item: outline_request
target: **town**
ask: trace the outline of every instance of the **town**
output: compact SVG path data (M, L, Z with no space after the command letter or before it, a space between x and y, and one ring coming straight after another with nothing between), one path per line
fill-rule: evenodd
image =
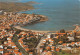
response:
M12 13L14 12L0 12L0 55L57 55L61 54L62 55L64 54L69 55L80 55L80 51L79 53L80 49L80 29L79 25L75 25L76 27L75 29L70 31L66 31L63 29L59 31L51 32L47 32L45 31L41 32L29 30L23 30L19 28L15 28L15 27L20 26L20 27L22 26L29 25L33 23L44 21L46 21L49 19L45 19L46 17L41 15L31 14L14 13Z

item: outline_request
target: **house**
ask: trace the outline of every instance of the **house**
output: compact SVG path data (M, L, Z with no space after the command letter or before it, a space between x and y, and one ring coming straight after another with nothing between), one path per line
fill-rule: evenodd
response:
M47 45L46 50L50 50L50 47L48 46Z
M50 35L47 35L47 38L50 38Z
M71 47L65 47L67 48L62 48L62 50L71 50Z
M29 55L33 55L33 52L29 52Z
M0 15L4 14L3 13L3 10L0 10Z
M0 49L3 49L3 45L0 45Z
M3 54L3 50L5 49L0 49L0 53Z
M70 40L68 41L74 41L74 37L67 36L69 37L66 37Z
M24 50L28 52L28 51L31 49L27 48Z
M53 53L49 51L48 52L47 51L45 55L53 55Z

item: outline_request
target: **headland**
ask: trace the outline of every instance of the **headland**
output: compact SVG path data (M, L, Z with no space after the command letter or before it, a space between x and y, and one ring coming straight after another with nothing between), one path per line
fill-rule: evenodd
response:
M33 4L39 4L36 2L31 1L29 2L24 3L16 2L0 2L0 10L2 10L8 12L15 12L24 11L36 9L33 7Z

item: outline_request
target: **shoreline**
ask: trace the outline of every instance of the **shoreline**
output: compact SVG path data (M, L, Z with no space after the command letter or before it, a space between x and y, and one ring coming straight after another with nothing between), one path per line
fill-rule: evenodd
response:
M23 28L23 26L27 26L27 25L23 25L23 26L14 26L14 28L19 29L19 30L23 30L24 31L40 32L40 33L56 33L56 32L59 32L59 30L56 30L56 31L47 31L47 30L33 30L33 29L27 29L27 28ZM40 14L35 14L44 17L44 18L38 21L35 22L32 22L32 25L34 23L36 24L37 22L45 22L45 21L48 21L48 17L43 15L40 15ZM72 30L65 30L65 32L70 32L76 29L76 27L73 29ZM34 9L24 10L24 11L30 11L30 10L34 10L35 8ZM27 13L21 13L21 14L27 14ZM20 12L23 12L23 11L20 11ZM28 14L31 15L31 14ZM18 13L18 12L17 12ZM28 25L29 25L29 24Z
M46 31L34 30L29 29L25 28L23 28L20 26L15 26L13 27L20 30L27 31L38 32L43 33L41 32L45 33L52 32L57 32L55 31Z
M25 31L29 31L42 33L55 33L59 31L46 31L42 30L44 31L40 30L35 30L24 28L20 26L14 26L14 28ZM70 32L74 30L75 29L71 30L66 30L66 32Z

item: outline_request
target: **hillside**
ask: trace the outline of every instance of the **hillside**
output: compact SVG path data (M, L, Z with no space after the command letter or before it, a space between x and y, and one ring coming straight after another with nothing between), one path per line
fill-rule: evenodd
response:
M0 2L0 10L3 10L8 12L8 11L12 12L21 11L32 9L34 9L34 8L31 4L37 3L35 2L31 2L33 1L25 3L20 3L8 2Z

